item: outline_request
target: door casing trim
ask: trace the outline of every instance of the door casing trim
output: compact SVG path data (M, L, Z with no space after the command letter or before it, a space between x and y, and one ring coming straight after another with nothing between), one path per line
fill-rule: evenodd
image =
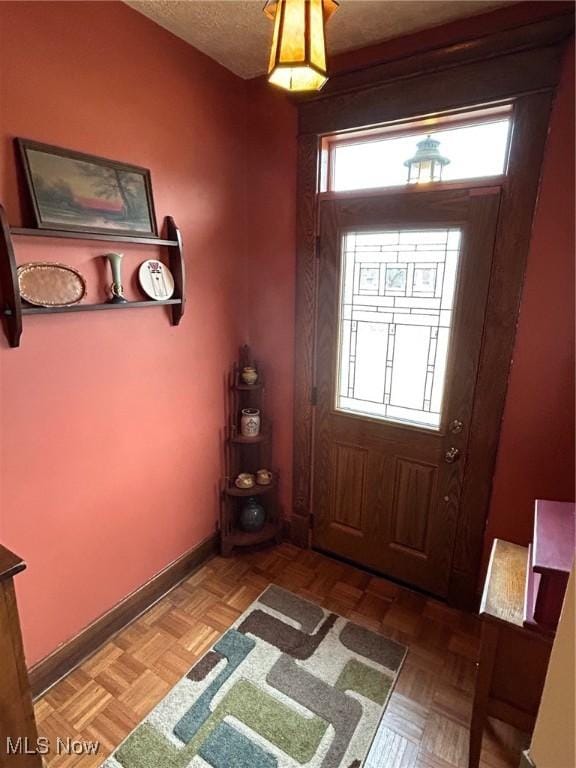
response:
M346 87L339 91L337 82L325 96L299 104L296 255L295 360L293 505L290 532L293 543L309 548L313 474L314 408L313 404L318 260L318 211L321 139L326 133L398 120L407 117L509 99L514 105L514 133L507 176L502 188L502 200L497 230L484 337L478 372L477 395L473 413L467 466L475 468L464 479L448 597L450 604L467 609L475 608L484 534L523 283L549 119L566 40L573 30L573 14L564 14L553 19L482 38L481 46L470 45L468 58L460 51L454 65L454 46L424 54L402 60L401 73L394 76L394 62L372 69L369 79L365 70L345 76ZM518 38L521 33L524 47L518 51ZM446 76L450 77L451 89L446 88Z

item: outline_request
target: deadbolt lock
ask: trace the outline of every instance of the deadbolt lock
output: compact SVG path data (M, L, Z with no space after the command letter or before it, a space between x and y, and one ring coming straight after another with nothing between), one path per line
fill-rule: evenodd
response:
M449 431L453 434L459 434L462 432L463 428L463 422L457 419L455 419L450 423L449 427Z
M455 447L450 447L446 452L444 456L445 462L450 464L455 462L459 458L460 454L460 450Z

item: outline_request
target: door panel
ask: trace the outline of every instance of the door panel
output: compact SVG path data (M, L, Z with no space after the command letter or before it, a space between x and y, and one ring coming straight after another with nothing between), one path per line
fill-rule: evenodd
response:
M433 465L423 464L399 457L396 461L392 511L392 528L391 545L410 549L425 556L426 550L427 533L436 484L437 468Z
M499 198L497 188L473 194L465 190L446 192L411 191L374 197L324 201L321 205L321 233L316 362L317 407L315 423L314 489L314 545L439 594L446 594L462 485L466 464L466 452L486 303Z
M365 498L368 451L357 447L336 442L332 448L333 480L331 484L331 506L334 511L333 522L341 527L342 531L355 535L361 534L364 525L363 521L366 516Z

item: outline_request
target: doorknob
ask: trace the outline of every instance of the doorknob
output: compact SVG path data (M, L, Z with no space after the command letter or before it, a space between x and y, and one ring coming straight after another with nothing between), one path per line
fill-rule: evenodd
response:
M444 458L445 462L450 464L455 462L459 458L460 454L460 450L455 447L450 447L445 453Z
M454 419L450 424L449 427L449 431L453 434L458 434L462 432L463 428L463 422L458 419Z

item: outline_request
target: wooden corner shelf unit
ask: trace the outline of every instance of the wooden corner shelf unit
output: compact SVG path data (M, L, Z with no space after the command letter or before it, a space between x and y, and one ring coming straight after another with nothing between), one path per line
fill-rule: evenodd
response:
M0 204L0 293L2 301L0 311L4 324L5 333L10 347L18 347L20 343L23 316L108 310L169 306L171 311L171 325L178 325L184 313L185 305L185 277L183 257L183 247L181 234L172 217L166 217L164 226L167 238L147 237L103 233L15 227L10 228L4 208ZM45 307L32 306L23 302L19 294L17 268L13 237L55 238L161 246L168 248L168 265L174 278L175 288L173 298L165 300L130 301L120 304L114 304L110 302L77 304L71 306Z
M225 441L225 474L221 489L221 513L220 517L221 551L224 556L230 555L235 548L281 541L281 524L278 499L279 476L277 470L272 470L272 482L267 485L255 485L250 488L237 488L234 481L240 473L256 474L257 470L271 467L272 426L262 409L265 390L264 378L261 366L251 360L249 347L244 346L241 350L239 363L235 363L228 378L228 422ZM265 510L266 520L263 527L256 531L245 531L241 529L239 521L242 506L251 497L255 497ZM243 408L259 408L262 419L260 433L257 437L244 437L239 428ZM258 383L250 385L243 383L241 376L242 368L252 364L258 372Z

